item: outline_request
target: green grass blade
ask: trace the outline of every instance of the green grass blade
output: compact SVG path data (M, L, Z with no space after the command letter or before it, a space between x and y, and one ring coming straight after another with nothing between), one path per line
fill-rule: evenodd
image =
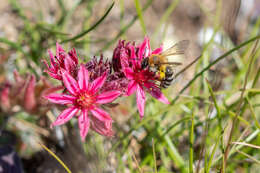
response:
M210 69L210 68L221 60L225 58L232 53L247 45L252 42L260 38L260 35L257 36L252 38L244 42L232 49L225 53L209 64L209 65L204 68L191 79L183 88L178 94L171 102L169 106L169 107L175 104L175 103L183 92L199 77L206 71Z
M246 120L242 117L231 111L228 111L228 113L232 118L233 116L233 118L237 116L238 120L244 123L245 125L250 126L251 124Z
M216 97L210 84L208 80L206 78L207 85L211 96L213 100L213 102L217 112L218 122L219 120L218 124L220 132L222 131L221 116L220 108L219 107L217 103Z
M114 43L129 29L135 22L138 18L138 16L136 16L126 25L125 25L115 37L115 38L108 42L103 48L98 51L101 52L107 49L108 48ZM143 12L150 6L153 1L154 0L148 0L148 1L144 6L142 10Z
M169 133L172 129L183 122L191 119L191 117L185 117L181 119L176 122L169 127L162 135L162 137Z
M256 127L259 129L260 129L260 125L258 121L253 107L252 106L251 102L250 102L248 97L246 97L247 104L249 105L249 108L255 122Z
M67 23L68 23L69 19L71 19L72 14L74 13L76 9L80 4L82 0L75 0L74 3L70 8L71 9L66 10L65 8L65 12L63 9L62 11L62 15L58 22L57 21L57 25L59 25L61 29L62 27L62 30ZM58 1L63 1L61 0L60 0Z
M0 42L4 43L11 47L11 48L15 49L19 51L26 56L28 56L28 55L19 44L11 41L5 38L0 37Z
M175 146L172 142L169 136L167 134L165 137L164 135L164 139L168 147L167 148L168 151L170 156L174 162L175 165L179 168L180 168L181 172L185 172L184 173L188 172L187 167L186 168L185 163L183 159L179 153Z
M260 131L259 129L257 129L249 135L249 136L243 141L248 143L257 137L259 135ZM235 151L238 150L246 146L244 145L240 145L236 147L235 147L232 149L231 150L229 154L229 157L237 152ZM219 162L223 157L223 155L221 155L215 159L212 164L212 166L214 166L219 163ZM203 169L200 169L199 173L201 173L205 172L205 168L201 168Z
M192 113L191 120L190 133L189 138L190 142L189 149L189 173L193 173L193 154L194 150L193 152L194 137L194 113Z
M152 143L153 155L154 163L154 167L155 173L159 172L157 170L156 154L155 151L155 143L153 139L152 138Z
M135 2L135 4L137 15L139 19L143 32L144 35L146 35L147 31L146 33L146 29L143 17L143 13L140 2L139 0L134 0Z
M206 169L206 173L209 173L210 172L211 164L212 166L212 161L214 157L218 144L220 140L221 137L222 139L222 135L221 134L218 138L217 142L216 142L212 151L210 157L207 168Z
M67 42L76 40L82 37L97 27L107 16L112 9L114 5L114 2L113 2L108 9L100 19L93 25L88 29L85 31L84 31L77 35L73 37L62 41L61 43L65 43Z
M160 30L160 29L162 26L167 20L178 4L179 2L179 0L174 0L171 4L166 10L160 20L159 23L156 28L152 36L152 38L155 38L158 34Z

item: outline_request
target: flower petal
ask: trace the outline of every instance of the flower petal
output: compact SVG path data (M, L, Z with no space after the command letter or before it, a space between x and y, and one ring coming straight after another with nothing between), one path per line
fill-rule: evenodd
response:
M163 94L160 89L161 88L159 88L153 85L155 84L151 83L148 83L148 82L144 84L147 89L148 89L147 91L155 98L163 103L167 104L171 104L170 103L168 100Z
M88 132L90 125L90 120L87 113L89 112L85 109L83 109L81 114L78 119L78 123L80 131L80 135L83 142Z
M109 114L103 110L97 107L95 107L95 108L90 110L94 117L95 117L101 121L103 121L112 120Z
M64 71L62 73L62 78L65 86L69 92L73 95L77 95L77 94L79 91L79 87L77 82L76 81L68 72Z
M130 96L131 95L136 91L137 87L137 82L136 84L135 80L133 80L129 82L128 86L127 95Z
M147 38L149 37L145 37L143 43L142 43L138 46L139 48L138 55L138 59L139 57L142 61L142 59L149 56L151 52L150 43L149 39Z
M112 127L112 123L113 121L111 120L101 121L95 117L93 115L91 118L91 129L102 135L107 136L113 136L114 132L113 134Z
M62 47L57 41L56 44L56 56L59 60L59 54L63 52L65 52L65 51Z
M20 83L24 82L23 81L22 77L20 75L17 71L16 68L13 73L15 81L15 82Z
M135 48L133 45L129 45L130 55L128 62L129 61L134 65L132 66L136 67L138 63L139 62L142 60L136 57ZM123 66L124 68L123 69L127 67L129 67L129 65L127 66Z
M86 90L88 88L88 84L89 76L88 71L83 64L81 64L78 74L78 84L80 89L82 90Z
M52 126L55 126L64 124L72 118L79 110L79 109L75 107L72 107L65 109L57 118L55 122L52 123Z
M59 75L58 74L47 71L44 72L48 73L52 78L59 80L62 80L62 77Z
M10 100L11 101L9 97L10 92L10 88L6 86L7 87L5 87L1 90L0 91L0 100L1 102L0 107L5 111L9 111L9 110L11 106Z
M72 73L75 67L76 66L74 62L70 57L69 55L65 54L64 63L64 64L66 71L68 71L71 75L71 71Z
M76 65L78 64L78 59L75 48L73 48L69 53L69 55Z
M44 64L49 71L50 69L50 68L46 60L42 60L42 64L43 62Z
M160 46L160 47L154 50L153 50L151 54L159 54L163 52L163 45Z
M144 115L145 99L145 93L143 89L140 85L137 85L136 99L137 105L140 115L141 119Z
M134 72L131 68L127 67L129 68L125 68L124 71L125 76L129 79L134 79Z
M54 94L50 94L46 96L43 96L51 102L58 104L73 104L73 102L74 102L76 98L75 97L64 94L52 93Z
M50 58L51 68L56 68L56 64L54 56L52 52L50 51L52 50L48 50L48 51Z
M100 88L102 87L106 79L106 73L104 74L100 77L99 77L93 81L91 85L90 90L91 91L94 93Z
M25 110L29 112L30 111L32 111L35 107L37 103L36 104L35 88L36 79L34 75L31 75L31 76L27 85L25 88L24 99L24 106Z
M108 91L110 92L106 92L101 94L96 97L97 99L96 103L101 104L109 103L116 99L121 93L120 91Z

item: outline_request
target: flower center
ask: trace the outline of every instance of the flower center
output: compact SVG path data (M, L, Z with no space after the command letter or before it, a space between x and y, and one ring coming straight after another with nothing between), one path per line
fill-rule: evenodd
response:
M93 105L96 101L96 97L94 95L90 94L87 92L82 92L84 93L80 93L76 101L79 106L83 108L89 108L93 106Z
M135 71L134 77L135 81L136 81L141 84L143 84L143 83L148 81L149 80L154 80L154 75L147 70L139 70L141 71L137 70L139 71Z

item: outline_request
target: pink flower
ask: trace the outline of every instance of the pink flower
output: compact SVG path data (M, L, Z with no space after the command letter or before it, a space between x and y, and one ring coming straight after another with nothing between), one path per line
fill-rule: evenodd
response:
M106 73L96 79L90 83L89 80L89 73L85 66L81 64L78 74L78 82L66 71L62 71L62 75L63 83L70 94L51 94L45 97L49 100L54 103L66 105L71 105L61 113L53 124L54 126L63 124L70 120L73 116L78 116L78 121L81 137L83 141L88 133L89 128L91 128L95 131L102 135L107 136L111 136L113 132L112 131L112 120L109 114L100 108L99 107L103 104L109 103L116 99L121 93L120 91L112 91L101 93L99 92L106 80ZM81 113L78 115L79 111Z
M134 46L129 42L125 44L125 40L119 40L117 47L114 50L112 60L112 65L115 72L122 72L122 66L126 66L129 65L128 62L130 58L131 60L133 55L134 57Z
M153 72L149 71L149 69L142 69L141 66L142 59L146 58L152 54L158 54L162 52L162 47L158 48L153 51L152 51L150 47L150 43L148 38L145 38L143 42L138 46L134 49L134 46L130 47L131 52L125 52L122 56L122 57L126 57L123 55L128 53L128 63L124 62L125 60L126 59L121 59L121 66L123 69L125 75L130 81L127 88L127 95L130 95L136 92L136 97L137 105L140 115L141 119L144 116L145 98L146 100L145 91L149 93L154 97L160 101L166 104L169 104L169 102L165 96L162 93L160 89L156 83L157 79L157 78Z
M125 78L123 72L115 72L115 70L112 74L112 67L111 62L106 59L101 55L101 56L99 59L95 57L90 61L85 64L86 69L89 71L89 80L92 81L96 79L98 77L102 76L102 74L106 73L107 75L107 79L100 91L103 92L114 90L122 91L120 92L122 93L126 93L127 86L129 81L127 80L129 79ZM122 75L123 73L123 77Z
M27 85L25 88L24 99L24 109L29 112L33 110L36 106L37 104L36 100L35 91L36 79L34 75L31 75Z
M0 108L2 108L6 113L11 107L11 105L9 97L10 91L10 87L8 83L6 83L4 87L2 87L4 88L0 90L0 102L1 100Z
M31 75L21 76L15 69L13 73L14 75L15 82L10 82L6 81L3 85L0 85L0 106L1 110L11 115L16 112L15 111L14 107L18 105L22 108L27 112L31 114L35 114L39 116L43 115L47 114L46 113L49 109L51 105L49 104L48 104L47 100L42 98L44 96L51 93L64 89L64 87L62 86L54 86L50 83L43 77L41 77L38 81L34 75Z
M43 62L46 66L47 68L46 72L53 78L58 80L62 80L62 78L61 71L64 70L66 71L74 77L77 73L77 69L78 61L77 55L75 49L73 49L67 54L61 46L57 43L56 44L56 56L54 56L52 52L49 50L48 50L50 58L50 67L45 59Z

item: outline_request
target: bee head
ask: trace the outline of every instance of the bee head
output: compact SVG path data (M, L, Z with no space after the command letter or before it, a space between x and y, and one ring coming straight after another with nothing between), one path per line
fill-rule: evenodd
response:
M173 71L171 67L169 66L166 67L166 73L165 71L166 76L172 76L173 75Z

